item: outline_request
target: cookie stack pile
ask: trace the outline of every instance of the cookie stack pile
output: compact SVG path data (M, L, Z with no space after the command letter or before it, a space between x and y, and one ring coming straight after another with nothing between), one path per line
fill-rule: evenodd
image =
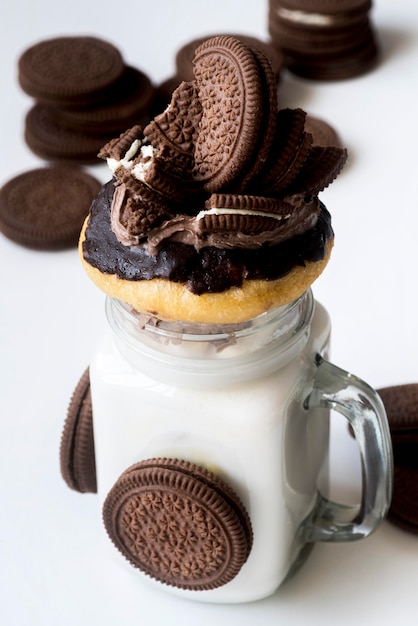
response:
M285 66L293 73L306 78L318 80L336 80L349 78L365 73L375 65L378 55L378 48L369 18L369 14L372 4L371 0L269 0L268 29L274 46L283 53Z
M148 76L141 71L126 65L119 50L110 43L95 37L83 36L79 37L61 37L42 41L28 48L21 56L18 63L18 77L20 85L26 93L36 99L25 120L25 140L33 152L42 158L51 161L65 162L79 165L98 162L97 153L107 141L133 123L141 123L149 119L155 90Z

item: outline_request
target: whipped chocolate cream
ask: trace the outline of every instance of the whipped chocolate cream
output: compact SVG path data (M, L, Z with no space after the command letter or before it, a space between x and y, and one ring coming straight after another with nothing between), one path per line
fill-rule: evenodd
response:
M200 294L207 292L222 292L234 286L240 286L244 279L258 279L275 280L287 274L297 265L303 266L306 261L316 261L324 259L327 241L333 237L330 215L322 203L313 227L302 233L287 239L276 245L261 245L256 248L221 248L209 245L204 247L199 251L192 245L167 238L159 243L157 254L149 254L147 242L137 245L126 246L118 240L111 227L110 216L115 186L110 180L101 190L96 200L93 202L83 244L83 255L87 262L105 274L115 274L119 277L128 280L150 280L154 278L161 278L186 284L193 293Z
M229 249L235 248L255 249L267 244L276 245L310 229L315 225L320 211L320 204L317 198L304 202L298 197L288 199L283 208L287 205L287 212L277 213L235 208L213 208L202 210L195 216L179 215L150 231L147 244L149 253L156 254L162 242L168 240L185 243L194 246L198 251L207 246ZM245 232L245 226L249 221L250 232Z

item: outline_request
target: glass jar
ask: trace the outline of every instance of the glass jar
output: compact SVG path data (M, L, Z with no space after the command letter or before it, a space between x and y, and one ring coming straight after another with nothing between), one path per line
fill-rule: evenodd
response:
M117 300L106 300L106 311L110 328L90 365L98 491L110 546L115 557L128 564L133 575L143 577L167 590L196 600L218 602L246 602L270 595L301 564L316 541L346 541L363 538L373 531L387 512L391 495L392 461L389 431L383 405L375 392L366 383L328 362L327 356L330 334L330 317L309 290L295 302L269 311L246 323L223 326L160 321L139 314ZM329 409L341 412L351 423L358 442L363 471L362 499L357 508L329 502Z

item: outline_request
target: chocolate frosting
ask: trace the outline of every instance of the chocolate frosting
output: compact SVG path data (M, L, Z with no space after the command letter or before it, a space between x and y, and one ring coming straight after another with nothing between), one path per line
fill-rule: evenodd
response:
M195 295L207 292L222 292L234 286L240 287L244 279L256 279L275 280L287 274L297 265L304 266L306 261L318 261L324 258L327 241L333 237L330 215L324 205L320 202L320 212L313 227L276 245L262 245L256 248L221 248L208 245L197 251L195 246L169 239L161 241L155 254L150 254L147 244L127 246L119 242L111 227L111 208L115 188L113 180L103 186L91 207L89 220L83 244L83 256L88 263L105 274L114 274L124 280L150 280L154 278L161 278L185 284Z
M207 221L211 216L205 211L201 211L202 219L198 216L178 215L151 230L148 234L148 251L152 254L156 254L163 241L169 240L193 245L198 251L207 246L223 248L259 248L265 245L274 245L296 236L312 228L317 220L320 210L320 204L318 198L305 199L295 196L282 203L287 206L287 213L280 215L275 213L263 220L262 213L255 212L255 219L261 227L257 232L254 223L250 232L245 232L242 227L234 228L218 229L209 221L209 227L205 228ZM237 221L237 215L230 216L226 220L234 225ZM125 243L119 235L119 231L112 227L119 240ZM245 210L240 222L244 222L248 217ZM267 221L269 228L262 228Z

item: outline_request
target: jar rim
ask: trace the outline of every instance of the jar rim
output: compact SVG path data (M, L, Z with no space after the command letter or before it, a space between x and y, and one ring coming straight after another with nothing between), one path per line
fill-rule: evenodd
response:
M285 365L304 349L310 334L310 325L314 310L314 299L310 289L305 294L290 304L273 309L243 324L220 326L223 332L219 332L219 325L214 325L218 332L210 334L184 333L186 327L172 329L173 324L169 322L158 324L148 316L144 320L137 312L135 316L128 305L110 298L106 298L106 312L116 346L129 363L149 377L171 384L175 381L180 386L198 385L206 388L217 387L256 378L260 378ZM200 326L207 333L207 324ZM187 323L188 331L191 324Z
M115 308L118 314L137 323L139 329L148 333L152 336L165 338L172 341L202 342L207 341L214 343L225 340L233 336L237 339L245 337L265 328L273 323L277 324L280 319L292 314L294 310L302 305L306 305L305 320L312 318L314 297L310 288L291 303L272 308L245 322L224 324L213 324L162 320L149 314L144 314L137 311L130 305L120 300L108 297L106 309L109 322L114 326L110 319L109 308Z

